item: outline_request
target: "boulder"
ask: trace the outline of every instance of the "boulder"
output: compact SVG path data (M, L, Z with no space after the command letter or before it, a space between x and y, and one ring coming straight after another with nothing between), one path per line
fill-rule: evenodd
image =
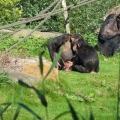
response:
M60 35L63 33L53 32L41 32L37 30L35 31L28 37L33 36L37 38L41 38L40 37L44 38L55 37ZM24 37L30 33L31 31L32 33L32 29L23 29L19 31L14 34L13 35L14 38Z
M21 72L29 76L34 77L41 80L45 77L49 70L52 64L51 62L43 62L43 75L42 75L39 67L39 63L35 62L36 63L27 62L23 62L22 65L22 71ZM56 81L58 80L58 70L55 68L54 68L47 77L47 79L50 79Z
M34 58L25 59L19 58L15 58L8 55L5 55L1 54L0 61L0 73L4 72L3 71L8 73L9 77L15 82L16 82L20 79L21 79L27 83L29 84L33 84L37 82L42 80L45 76L49 70L52 64L53 63L49 62L44 58L43 59L43 75L41 74L39 66L39 61L38 57ZM47 77L46 79L57 81L58 81L58 70L55 68L54 68Z

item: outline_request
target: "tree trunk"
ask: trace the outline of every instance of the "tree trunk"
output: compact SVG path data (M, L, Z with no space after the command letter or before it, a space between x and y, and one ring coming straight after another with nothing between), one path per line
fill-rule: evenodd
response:
M66 32L69 33L70 33L70 31L69 20L68 15L66 3L66 0L62 0L62 6L64 10L67 10L65 11L64 12L65 24L66 28Z

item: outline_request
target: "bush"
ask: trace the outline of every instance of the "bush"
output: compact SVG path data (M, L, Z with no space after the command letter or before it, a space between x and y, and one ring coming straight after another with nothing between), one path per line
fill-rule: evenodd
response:
M71 33L79 33L83 35L85 34L89 34L94 33L97 28L99 28L103 20L103 17L109 9L115 7L113 6L119 5L119 1L113 0L107 0L109 1L103 0L99 0L101 1L96 1L83 6L81 6L77 8L71 9L73 10L68 11L69 15L69 17ZM21 0L20 5L23 11L23 13L22 17L31 17L36 15L41 11L49 6L53 1L54 0L47 1L49 0L45 0L44 2L41 0L36 1L36 0L31 1L27 0L26 2L22 0ZM51 19L47 20L44 24L44 25L39 28L41 29L65 33L66 32L65 27L65 23L63 15L63 13L61 13L57 15L51 17ZM67 2L67 6L71 5L75 3L80 2L79 0L68 0L70 1L65 1ZM33 24L32 22L32 27L33 27L39 23L35 22Z
M17 7L17 3L21 0L7 0L5 1L1 0L0 3L0 5L3 7L0 7L0 12L1 10L0 15L0 25L2 25L15 21L19 19L17 18L20 18L22 11L18 9L20 8Z

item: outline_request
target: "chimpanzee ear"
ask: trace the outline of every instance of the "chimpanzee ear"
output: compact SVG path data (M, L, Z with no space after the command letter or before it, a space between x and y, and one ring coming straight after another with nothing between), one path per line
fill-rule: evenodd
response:
M74 42L76 38L74 38L76 37L72 35L71 37L71 41Z
M79 49L81 45L79 44L77 44L77 46Z
M66 35L65 38L68 42L68 39L70 41L71 40L71 36L70 35Z
M116 19L119 21L120 21L120 14L119 14Z

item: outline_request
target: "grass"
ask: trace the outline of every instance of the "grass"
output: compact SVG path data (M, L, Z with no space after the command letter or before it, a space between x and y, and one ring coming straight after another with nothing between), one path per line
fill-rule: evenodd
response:
M52 120L58 115L66 111L69 111L69 107L65 97L68 98L71 104L77 113L78 118L81 120L83 116L84 120L88 120L90 115L90 111L92 111L95 118L95 120L116 120L117 118L117 90L119 75L119 56L118 54L113 57L105 57L100 54L99 53L100 63L100 69L99 73L95 74L79 73L71 71L72 72L59 71L59 82L54 82L51 80L45 80L44 83L44 88L42 83L37 84L34 86L42 92L43 93L44 91L48 104L47 109L43 106L38 98L38 97L32 89L28 89L21 86L17 84L11 83L6 83L6 86L0 85L0 104L8 102L12 102L13 104L7 110L4 114L3 116L4 120L12 120L14 115L17 108L17 104L15 103L21 102L28 106L30 108L34 111L42 118L45 120ZM22 108L20 112L19 116L17 120L30 120L34 119L33 114L32 116L29 112ZM70 113L66 113L65 115L59 118L59 120L72 120L72 117Z
M5 103L11 102L13 104L4 112L3 116L3 120L13 120L15 114L17 109L18 103L17 105L18 102L22 103L26 105L40 116L44 120L52 120L57 116L66 111L66 114L60 117L59 120L72 120L72 115L67 111L71 111L70 110L66 97L68 99L75 110L79 119L82 120L93 120L89 118L90 116L90 112L91 110L95 118L95 120L116 120L117 118L117 99L118 101L117 95L118 89L119 69L120 59L118 54L112 57L105 57L98 52L98 53L100 60L100 69L99 73L95 74L81 73L70 71L71 72L59 71L59 81L55 82L51 80L45 80L44 83L44 87L42 82L40 82L34 86L38 89L43 93L44 93L47 100L48 105L46 109L43 105L33 89L28 89L21 86L19 84L11 83L9 78L8 78L6 73L0 74L0 104ZM47 49L46 48L46 40L41 38L39 41L39 39L31 38L32 39L27 39L27 40L12 51L12 53L16 52L23 53L24 50L25 55L23 55L26 59L26 55L31 56L35 56L37 55L39 51L38 50L39 46L42 50L46 50L45 51L44 57L50 60L49 54ZM20 109L20 113L17 119L18 120L35 120L35 118L32 114L27 111L22 107L22 109ZM18 41L11 38L9 38L5 40L0 42L0 51L2 51L11 46ZM0 109L0 115L4 107L6 106L1 104Z

